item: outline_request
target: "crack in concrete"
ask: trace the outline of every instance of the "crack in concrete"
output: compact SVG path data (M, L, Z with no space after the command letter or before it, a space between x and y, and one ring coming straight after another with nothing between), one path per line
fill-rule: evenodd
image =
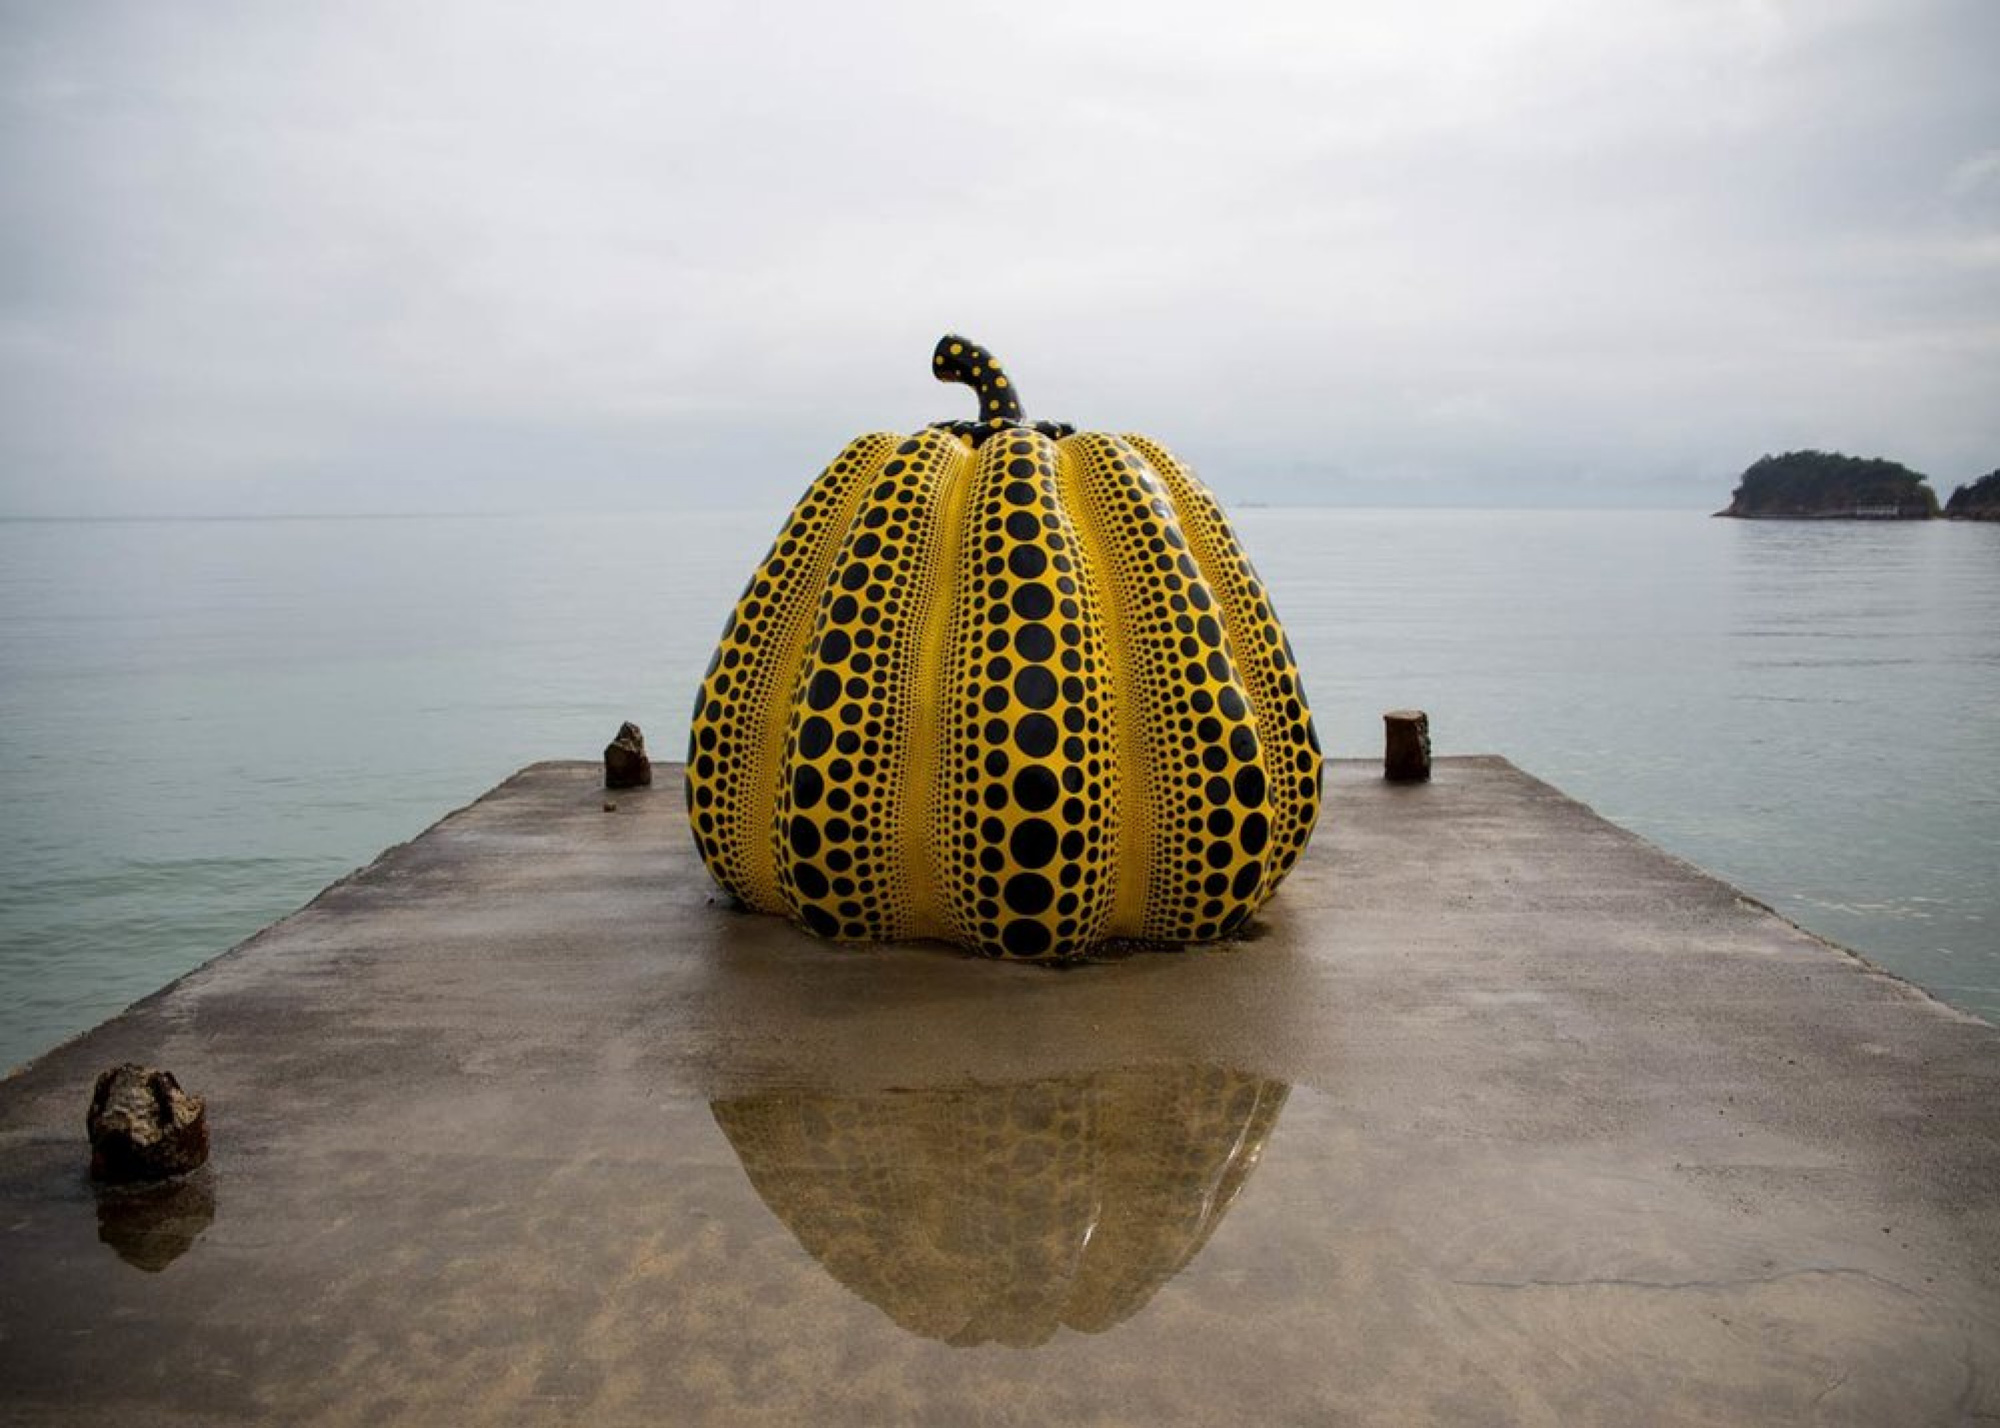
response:
M1844 1386L1851 1378L1851 1370L1843 1370L1835 1380L1827 1385L1814 1397L1811 1408L1816 1415L1827 1398Z
M1976 1400L1983 1396L1983 1380L1970 1339L1965 1339L1960 1343L1960 1359L1966 1378L1955 1404L1955 1409L1962 1421L2000 1421L2000 1414L1976 1407Z

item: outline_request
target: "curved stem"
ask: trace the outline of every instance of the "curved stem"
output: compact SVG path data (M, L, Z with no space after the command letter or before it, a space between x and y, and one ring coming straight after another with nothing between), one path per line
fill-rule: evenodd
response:
M938 381L973 386L979 398L978 425L994 430L1023 422L1023 411L1017 389L988 350L959 335L948 334L939 340L934 353L933 371Z

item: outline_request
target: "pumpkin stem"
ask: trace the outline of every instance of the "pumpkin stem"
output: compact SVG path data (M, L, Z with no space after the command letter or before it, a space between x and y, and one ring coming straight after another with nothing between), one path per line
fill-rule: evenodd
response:
M948 334L939 340L934 353L933 371L938 381L972 386L978 394L979 410L976 425L996 430L1023 422L1023 412L1017 389L988 350L957 334Z
M1026 422L1016 388L989 351L956 334L948 334L939 340L934 353L933 371L938 381L973 386L979 398L979 418L971 421L946 420L929 424L966 440L976 448L1003 430L1033 430L1057 441L1074 433L1075 428L1067 423L1044 421Z

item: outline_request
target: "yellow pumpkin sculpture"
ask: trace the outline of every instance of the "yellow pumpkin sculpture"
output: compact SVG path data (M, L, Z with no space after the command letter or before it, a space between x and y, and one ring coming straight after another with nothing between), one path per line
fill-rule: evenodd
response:
M944 938L995 956L1066 961L1114 938L1171 945L1233 934L1272 893L1304 849L1318 813L1322 759L1294 659L1268 596L1209 491L1154 441L1025 421L1013 381L985 349L952 335L936 347L934 375L978 391L981 420L856 438L807 490L741 596L695 702L687 767L687 807L699 853L716 881L740 902L842 940Z

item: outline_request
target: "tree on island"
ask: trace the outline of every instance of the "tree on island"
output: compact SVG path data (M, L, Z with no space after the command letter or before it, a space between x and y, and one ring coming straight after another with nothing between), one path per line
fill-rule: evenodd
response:
M1944 515L1954 519L2000 521L2000 468L1954 490L1944 509Z
M1763 457L1746 469L1723 515L1752 518L1880 518L1927 519L1938 515L1938 502L1925 477L1889 460L1808 450Z

